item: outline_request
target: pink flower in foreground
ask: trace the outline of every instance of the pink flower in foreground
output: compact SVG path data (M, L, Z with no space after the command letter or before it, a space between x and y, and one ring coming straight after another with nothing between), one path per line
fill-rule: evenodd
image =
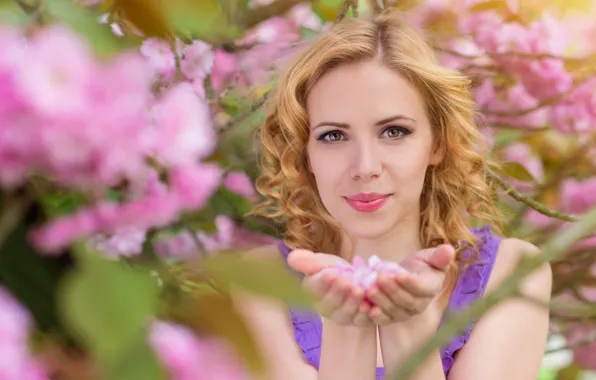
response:
M156 72L168 81L174 78L176 70L176 65L175 56L168 41L156 38L148 38L143 41L140 51L147 59Z
M111 258L136 256L141 254L146 235L146 230L136 229L127 229L105 237L103 234L95 236L90 240L93 247L106 256Z
M30 317L26 309L17 303L16 299L3 288L0 288L0 379L5 380L47 380L49 379L40 363L31 356L28 347L28 339L30 331Z
M54 26L40 30L28 43L27 54L21 62L16 77L21 96L32 106L33 110L44 116L53 117L86 113L90 106L91 87L98 76L97 67L89 48L78 35L67 29L59 26Z
M230 348L227 342L213 338L199 338L189 329L183 326L157 320L152 326L149 339L150 343L169 375L171 380L248 380L248 377L236 352Z
M234 74L239 70L240 64L237 56L222 49L217 49L214 54L214 62L211 77L211 84L214 90L218 91L235 76Z
M184 47L183 52L183 58L181 59L180 66L182 72L186 78L192 81L199 79L200 80L204 79L212 70L214 61L214 54L210 45L204 42L195 39L192 44Z
M226 175L224 182L224 186L229 190L236 193L241 195L247 198L251 198L256 196L256 192L252 181L245 172L231 172Z
M206 102L200 100L191 85L186 81L169 90L159 102L154 106L152 111L154 123L153 152L161 163L169 166L193 163L209 155L215 147L216 137L211 118L211 112Z
M209 198L219 185L221 177L221 171L216 165L199 164L191 166L178 167L170 172L170 185L166 193L159 191L153 194L149 194L139 199L128 200L119 204L107 202L97 204L88 208L83 208L72 214L51 221L46 225L31 232L31 238L36 247L45 253L55 253L74 241L97 234L112 234L131 229L144 230L154 227L163 227L177 219L180 213L191 210L201 209L208 202ZM149 178L152 187L155 187L154 180Z

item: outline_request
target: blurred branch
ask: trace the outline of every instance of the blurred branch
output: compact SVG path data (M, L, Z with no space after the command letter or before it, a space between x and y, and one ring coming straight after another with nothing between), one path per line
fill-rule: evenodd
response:
M357 17L357 8L358 0L344 0L341 7L339 12L335 20L335 23L342 21L345 17L349 9L352 8L352 11L355 17Z
M452 337L465 330L470 323L481 316L498 303L519 292L520 285L526 276L566 251L572 245L596 227L596 207L579 219L577 223L554 236L542 247L541 254L529 256L524 256L516 267L515 271L506 278L497 289L488 294L481 300L474 303L469 307L456 314L448 313L444 324L434 336L430 339L397 371L387 378L394 380L407 379L426 359L431 353L448 343Z
M237 115L231 119L219 129L219 134L222 135L226 133L230 130L236 125L241 122L248 117L259 108L264 105L267 100L270 91L268 91L249 107L241 112Z
M24 12L28 14L33 15L38 12L41 7L42 3L42 0L37 0L32 4L30 4L24 0L14 0L14 1Z
M551 210L545 205L533 199L523 195L501 177L492 171L493 170L488 169L488 175L508 194L514 199L523 203L535 210L543 214L548 216L566 221L570 221L572 222L577 221L577 217L572 215L567 214L559 211Z
M569 57L561 56L545 53L536 54L517 52L504 52L502 53L487 53L485 54L491 58L500 57L507 57L538 60L545 59L553 59L562 60L568 62L576 62L580 63L595 59L596 59L596 54L592 54L585 57ZM483 58L485 55L471 55L448 49L439 46L434 48L442 53L462 58L469 59L476 59Z

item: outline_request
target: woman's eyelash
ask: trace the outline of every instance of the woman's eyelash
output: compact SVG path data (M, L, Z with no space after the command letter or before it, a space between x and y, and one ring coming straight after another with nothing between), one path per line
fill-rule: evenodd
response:
M345 134L341 131L337 130L331 130L320 135L317 139L319 141L330 143L341 141L345 138ZM408 128L395 126L390 126L384 128L381 132L381 136L386 133L392 132L393 136L389 135L386 137L397 139L408 135L412 133Z
M385 133L390 131L400 133L401 133L404 135L401 137L406 136L412 133L408 128L396 126L389 126L385 128L382 130L381 135ZM399 138L399 136L394 136L394 138ZM391 138L393 137L389 136L387 137Z

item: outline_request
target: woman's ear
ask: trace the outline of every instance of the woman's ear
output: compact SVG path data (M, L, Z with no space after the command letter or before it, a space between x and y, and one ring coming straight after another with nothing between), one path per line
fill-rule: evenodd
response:
M436 144L431 153L431 158L430 156L429 164L435 166L439 165L443 160L444 159L446 150L444 144Z

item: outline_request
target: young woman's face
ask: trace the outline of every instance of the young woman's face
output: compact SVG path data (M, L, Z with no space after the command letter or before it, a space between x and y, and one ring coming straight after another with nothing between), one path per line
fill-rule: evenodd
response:
M310 128L310 135L307 149L309 168L316 180L317 188L323 203L330 215L343 225L352 236L363 239L379 238L397 230L406 223L417 222L420 216L419 203L427 167L438 163L441 157L433 151L433 138L423 99L415 87L402 76L374 61L341 66L324 75L314 86L307 100Z

